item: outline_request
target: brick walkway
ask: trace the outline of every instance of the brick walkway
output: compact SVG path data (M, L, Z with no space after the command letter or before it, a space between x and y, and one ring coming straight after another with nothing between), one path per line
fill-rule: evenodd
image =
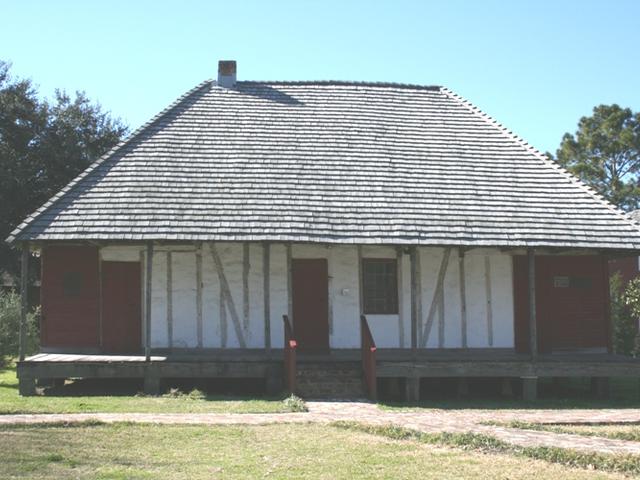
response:
M400 412L379 409L376 405L364 402L308 401L309 413L253 414L222 414L218 413L180 414L119 413L57 414L32 414L0 415L0 424L68 423L96 420L108 423L119 422L214 425L322 422L326 423L343 420L354 421L374 425L394 425L426 432L469 432L486 434L515 445L524 446L552 446L592 452L640 454L640 442L635 442L540 431L524 430L481 424L485 422L509 422L514 420L537 423L574 423L579 424L640 422L640 409L604 410L439 410Z

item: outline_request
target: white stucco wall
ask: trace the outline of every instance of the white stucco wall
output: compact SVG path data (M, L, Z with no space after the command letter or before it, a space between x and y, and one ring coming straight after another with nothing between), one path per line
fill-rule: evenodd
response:
M153 347L195 348L200 344L205 348L237 348L241 346L229 306L224 301L224 314L221 307L221 286L209 244L204 243L201 250L202 274L201 295L202 301L201 332L199 336L198 317L197 253L194 246L159 247L155 249L152 280L151 343ZM473 249L464 254L467 343L468 348L502 347L511 349L514 344L513 320L512 261L509 255L493 249ZM360 344L359 313L358 248L354 246L334 245L293 244L291 248L292 258L327 258L329 271L330 347L335 348L358 348ZM263 256L265 247L261 244L249 244L248 292L248 320L244 314L244 251L242 243L218 243L216 246L233 299L241 333L248 348L264 348L265 340ZM367 315L374 338L379 348L409 348L411 343L411 274L410 257L405 251L401 256L399 271L399 313L395 315ZM444 281L444 329L440 331L438 307L436 308L431 329L426 337L427 348L462 348L463 342L459 257L458 250L452 248ZM273 243L270 247L270 339L272 348L281 348L283 344L282 314L288 314L289 306L287 275L287 246ZM434 296L444 248L419 248L421 277L421 327L425 324ZM101 250L101 259L112 261L138 261L142 250L138 247L106 247ZM392 247L362 246L362 258L397 258L397 249ZM171 283L167 283L167 253L171 250ZM172 317L173 338L169 338L169 317ZM492 324L492 342L489 333L489 320ZM172 309L168 310L169 290ZM491 307L488 316L488 301Z

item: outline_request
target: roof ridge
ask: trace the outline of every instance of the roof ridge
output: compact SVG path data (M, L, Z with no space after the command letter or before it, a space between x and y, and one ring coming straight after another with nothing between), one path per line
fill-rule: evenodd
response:
M487 123L497 127L503 135L516 142L527 151L564 176L572 183L580 188L622 219L630 223L636 228L640 226L640 222L631 219L630 215L604 198L601 194L583 182L578 178L556 162L551 160L539 150L521 137L510 130L501 123L462 96L454 92L447 87L442 87L441 90L444 94L457 101L470 110L473 114L477 116Z
M73 179L62 189L31 214L9 234L5 241L10 244L14 243L18 235L40 216L81 182L86 177L109 158L128 145L145 131L166 115L193 94L205 86L210 84L210 80L205 80L189 90L180 96L173 102L135 130L126 138L114 146L91 164Z
M374 81L357 81L335 80L280 80L274 81L262 80L245 80L243 81L237 81L236 84L247 85L328 85L351 86L366 86L394 88L402 88L420 90L427 90L438 91L442 89L442 86L434 85L425 85L396 82Z

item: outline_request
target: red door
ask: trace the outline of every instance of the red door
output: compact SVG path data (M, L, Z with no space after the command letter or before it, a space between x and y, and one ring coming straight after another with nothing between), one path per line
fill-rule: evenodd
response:
M325 351L329 349L328 300L328 267L326 259L292 259L292 309L294 334L300 349L304 351Z
M103 351L110 353L132 353L141 351L141 283L140 262L114 262L102 262L102 329Z
M69 350L78 349L96 349L99 345L99 296L98 251L97 247L71 246L47 246L42 253L42 310L41 339L43 347L65 348Z
M536 256L536 305L538 352L545 353L567 349L599 348L608 347L608 331L609 315L607 310L608 296L608 266L604 257L592 255L570 256L541 256ZM514 265L515 347L518 352L529 352L528 262L525 256L514 256Z

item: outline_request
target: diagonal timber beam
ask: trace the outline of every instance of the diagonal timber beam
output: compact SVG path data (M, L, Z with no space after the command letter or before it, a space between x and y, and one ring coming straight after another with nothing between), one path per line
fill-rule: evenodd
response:
M211 253L219 279L222 299L226 304L229 310L239 344L241 348L246 348L246 344L243 333L243 329L240 320L224 270L223 265L215 244L213 242L209 244Z
M434 320L439 298L443 289L444 280L448 265L451 249L449 246L444 251L439 269L436 286L433 295L428 314L425 321L425 325L422 331L421 344L423 348L426 346Z

